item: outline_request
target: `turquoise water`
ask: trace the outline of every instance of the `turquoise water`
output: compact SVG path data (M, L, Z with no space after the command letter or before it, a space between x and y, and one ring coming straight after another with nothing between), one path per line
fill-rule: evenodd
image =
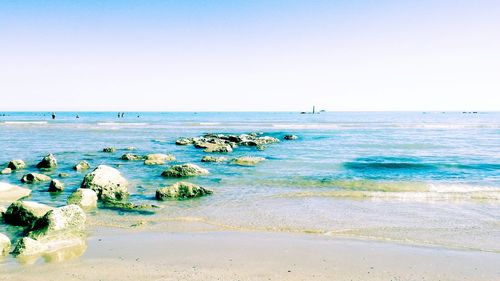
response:
M1 164L14 159L24 159L30 167L26 171L0 176L0 180L33 189L32 200L55 206L64 205L69 194L80 185L84 173L73 171L72 166L84 159L94 167L100 164L107 164L118 168L132 183L132 201L156 204L163 207L153 214L137 213L100 209L90 214L92 227L129 227L140 222L143 230L178 231L231 229L245 231L271 231L302 232L395 241L405 243L500 251L500 117L500 113L423 112L405 113L374 113L354 112L310 114L261 112L229 113L184 112L180 113L125 113L125 118L117 118L115 113L68 112L58 113L56 120L50 120L50 113L10 112L0 118ZM300 139L271 145L263 152L251 147L241 147L226 156L233 157L246 155L264 157L266 161L254 167L244 167L223 163L200 163L201 157L208 154L191 146L178 146L173 143L179 137L192 137L211 132L234 133L260 132L282 139L285 134L296 134ZM211 175L188 180L214 189L214 195L194 200L157 202L153 199L156 188L175 182L159 175L170 164L194 162L209 170ZM55 195L46 192L48 184L26 185L19 181L24 173L38 170L33 166L47 153L54 153L59 163L58 169L47 174L54 176L62 172L70 173L70 177L61 179L66 184L66 192ZM131 146L136 148L133 154L172 153L178 160L163 166L146 166L140 161L124 161L119 158ZM113 154L100 152L108 145L119 149ZM0 226L0 232L4 230L14 235L16 230Z

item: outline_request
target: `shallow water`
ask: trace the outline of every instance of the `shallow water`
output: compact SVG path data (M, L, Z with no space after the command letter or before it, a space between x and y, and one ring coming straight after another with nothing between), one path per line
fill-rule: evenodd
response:
M132 183L132 201L152 203L163 207L154 214L98 209L90 214L90 225L165 231L218 230L300 232L344 236L500 252L500 238L500 113L324 113L315 115L288 113L126 113L124 118L116 118L116 113L78 113L79 119L75 118L76 113L59 113L55 121L46 113L18 112L0 116L1 163L20 158L25 160L30 167L22 172L0 176L0 180L33 189L32 200L55 206L64 205L69 194L80 185L84 173L72 171L71 167L81 160L86 160L94 167L100 164L115 165ZM190 146L175 146L175 138L196 136L210 132L243 133L257 131L280 138L289 133L297 134L300 139L271 145L262 152L250 147L238 147L229 157L248 155L266 157L266 161L254 167L244 167L223 163L201 163L200 158L207 153ZM153 199L156 188L170 184L176 180L162 178L160 174L169 164L193 162L209 170L211 175L188 180L214 189L214 195L192 200L158 202ZM66 191L56 195L46 192L49 183L31 185L21 184L19 180L26 171L37 171L34 166L46 153L54 153L59 161L57 170L46 173L53 176L66 171L71 177L60 179L66 184ZM124 161L119 158L131 146L137 149L132 153L173 153L178 160L163 166L146 166L140 161ZM0 231L15 237L19 229L0 225ZM108 145L123 149L112 154L100 152Z

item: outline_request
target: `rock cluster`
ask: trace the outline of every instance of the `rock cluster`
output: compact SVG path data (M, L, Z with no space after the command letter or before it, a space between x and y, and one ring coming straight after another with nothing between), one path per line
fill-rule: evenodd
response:
M251 133L249 134L242 134L238 135L230 134L206 134L200 137L190 138L181 138L177 139L176 144L179 145L186 145L193 144L197 148L202 148L206 152L224 152L222 153L232 152L235 147L242 146L254 146L263 149L267 145L279 142L279 139L269 136L264 136L259 133Z

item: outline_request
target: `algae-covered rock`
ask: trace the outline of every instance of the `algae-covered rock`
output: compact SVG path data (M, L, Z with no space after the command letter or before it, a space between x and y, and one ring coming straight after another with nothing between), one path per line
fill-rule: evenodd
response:
M5 202L10 203L19 199L25 197L29 196L31 194L31 190L26 188L24 188L6 183L0 182L0 202Z
M24 161L20 159L14 159L16 160L11 160L8 165L8 169L9 168L13 170L17 170L26 168L26 165Z
M81 161L72 168L77 171L81 171L86 170L90 168L90 164L86 161Z
M48 191L51 192L60 192L64 190L64 184L60 181L56 179L52 179L50 183Z
M109 153L113 153L116 152L116 148L112 147L105 147L104 149L103 147L103 152Z
M201 162L224 162L228 160L226 157L220 157L208 156L204 156L201 160Z
M212 153L217 152L224 153L228 153L233 151L232 146L228 144L223 143L223 144L218 143L214 144L210 143L206 143L205 146L204 152Z
M49 211L54 208L44 204L31 201L15 201L9 206L3 216L6 223L13 225L24 226L28 226L35 222L38 219L42 217Z
M35 173L30 173L25 175L21 178L21 182L25 183L29 183L29 184L33 183L49 181L52 179L48 176L43 174Z
M123 160L134 161L143 160L144 158L145 157L135 154L131 153L127 153L121 156L122 161Z
M11 246L11 242L9 238L5 234L1 233L0 234L0 256L7 254L9 251Z
M242 156L244 157L240 157L233 159L231 163L238 165L245 166L252 166L257 164L263 161L265 161L265 158L260 157Z
M27 256L38 255L44 253L48 248L45 244L33 239L29 237L22 237L22 238L18 240L12 253L15 256L23 255Z
M294 135L285 135L284 138L284 140L297 140L298 138L298 136Z
M169 198L177 198L182 199L198 197L214 193L213 191L205 188L198 185L187 182L177 182L169 186L161 188L156 191L156 200L165 200Z
M174 165L170 167L162 173L162 176L167 177L187 177L204 175L208 175L209 171L196 165L187 163L189 164Z
M53 169L57 167L57 161L54 155L52 154L48 154L47 156L43 157L41 161L37 164L37 168L42 169Z
M93 208L97 206L97 201L98 199L97 194L94 190L90 189L85 189L79 188L74 192L70 195L67 201L68 204L74 204L78 205L83 208L87 209L89 208Z
M31 238L38 240L51 240L65 238L71 235L81 235L85 228L86 216L82 208L76 205L68 205L62 207L53 209L49 211L42 217L36 220L32 226L28 235Z
M187 182L179 182L167 187L161 188L156 191L156 200L165 200L169 198L177 198L181 199L198 197L214 193L213 191L197 185Z
M91 172L92 173L87 174L82 181L81 188L86 188L94 190L97 194L100 199L122 199L128 197L128 188L129 183L121 174L118 170L109 166L105 165L100 165Z
M0 174L10 174L12 173L12 169L7 167L7 168L2 169L0 172Z

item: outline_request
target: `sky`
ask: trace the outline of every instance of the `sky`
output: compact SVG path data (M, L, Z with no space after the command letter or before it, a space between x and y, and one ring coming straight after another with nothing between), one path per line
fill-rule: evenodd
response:
M341 1L213 0L149 0L133 1L104 0L98 1L0 0L0 110L53 111L87 111L304 111L313 107L333 111L423 110L490 111L500 110L500 1L422 0L418 1L360 0Z

